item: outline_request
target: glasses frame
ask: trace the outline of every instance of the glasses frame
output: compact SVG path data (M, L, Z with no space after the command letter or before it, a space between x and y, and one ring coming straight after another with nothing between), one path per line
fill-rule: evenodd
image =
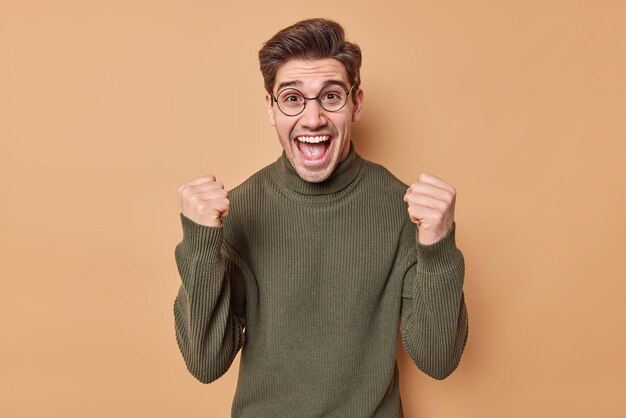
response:
M347 91L342 84L338 83L330 83L321 89L317 96L313 97L307 97L299 90L293 87L286 87L279 91L275 97L272 93L272 102L275 102L278 109L285 115L290 117L294 117L299 115L304 112L308 100L316 100L322 109L328 112L334 113L340 111L344 108L348 101L352 91L355 86L354 84ZM341 107L335 110L330 110L325 108L321 101L320 97L323 91L330 85L335 85L341 88L346 94L346 99ZM287 113L282 109L278 103L278 96L283 92L290 89L296 91L302 96L304 100L304 104L302 108L298 113L292 114Z

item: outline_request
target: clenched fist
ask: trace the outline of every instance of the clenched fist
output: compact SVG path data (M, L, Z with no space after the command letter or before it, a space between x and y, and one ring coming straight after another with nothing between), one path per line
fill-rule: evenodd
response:
M228 193L224 188L223 184L217 181L214 175L208 175L193 180L180 186L178 190L183 215L195 222L202 225L213 227L221 226L222 222L222 218L228 215L230 203L228 197Z
M413 183L407 190L403 199L408 205L408 213L411 220L417 225L419 232L418 237L421 244L426 245L434 243L438 241L446 235L452 227L454 220L454 215L456 191L451 185L436 177L427 173L421 173L417 182Z

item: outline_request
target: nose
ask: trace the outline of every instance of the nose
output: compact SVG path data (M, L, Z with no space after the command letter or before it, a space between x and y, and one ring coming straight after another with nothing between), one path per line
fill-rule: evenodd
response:
M307 100L305 108L302 113L300 118L302 126L309 129L313 130L323 126L327 123L325 111L321 106L317 100L313 99L311 100Z

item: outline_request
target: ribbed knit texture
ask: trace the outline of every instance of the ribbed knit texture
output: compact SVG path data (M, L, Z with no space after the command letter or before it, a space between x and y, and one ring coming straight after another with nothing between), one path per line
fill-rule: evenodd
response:
M306 418L310 417L365 418L402 418L396 351L399 324L405 349L420 369L437 379L444 378L457 367L467 338L467 315L463 295L464 261L454 241L455 226L440 242L426 246L418 244L415 225L409 221L403 197L407 187L382 167L362 159L351 146L349 157L339 165L329 180L315 185L300 179L284 154L274 163L261 170L231 192L231 210L222 227L203 227L181 215L184 235L175 252L182 283L174 308L177 340L188 369L198 380L208 383L225 374L239 349L243 346L238 383L231 415L236 418Z

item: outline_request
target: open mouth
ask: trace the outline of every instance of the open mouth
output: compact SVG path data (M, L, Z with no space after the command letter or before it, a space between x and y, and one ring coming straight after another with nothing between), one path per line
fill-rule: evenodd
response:
M311 165L315 165L323 163L326 158L332 141L330 135L325 135L311 136L303 135L296 137L296 145L304 162Z

